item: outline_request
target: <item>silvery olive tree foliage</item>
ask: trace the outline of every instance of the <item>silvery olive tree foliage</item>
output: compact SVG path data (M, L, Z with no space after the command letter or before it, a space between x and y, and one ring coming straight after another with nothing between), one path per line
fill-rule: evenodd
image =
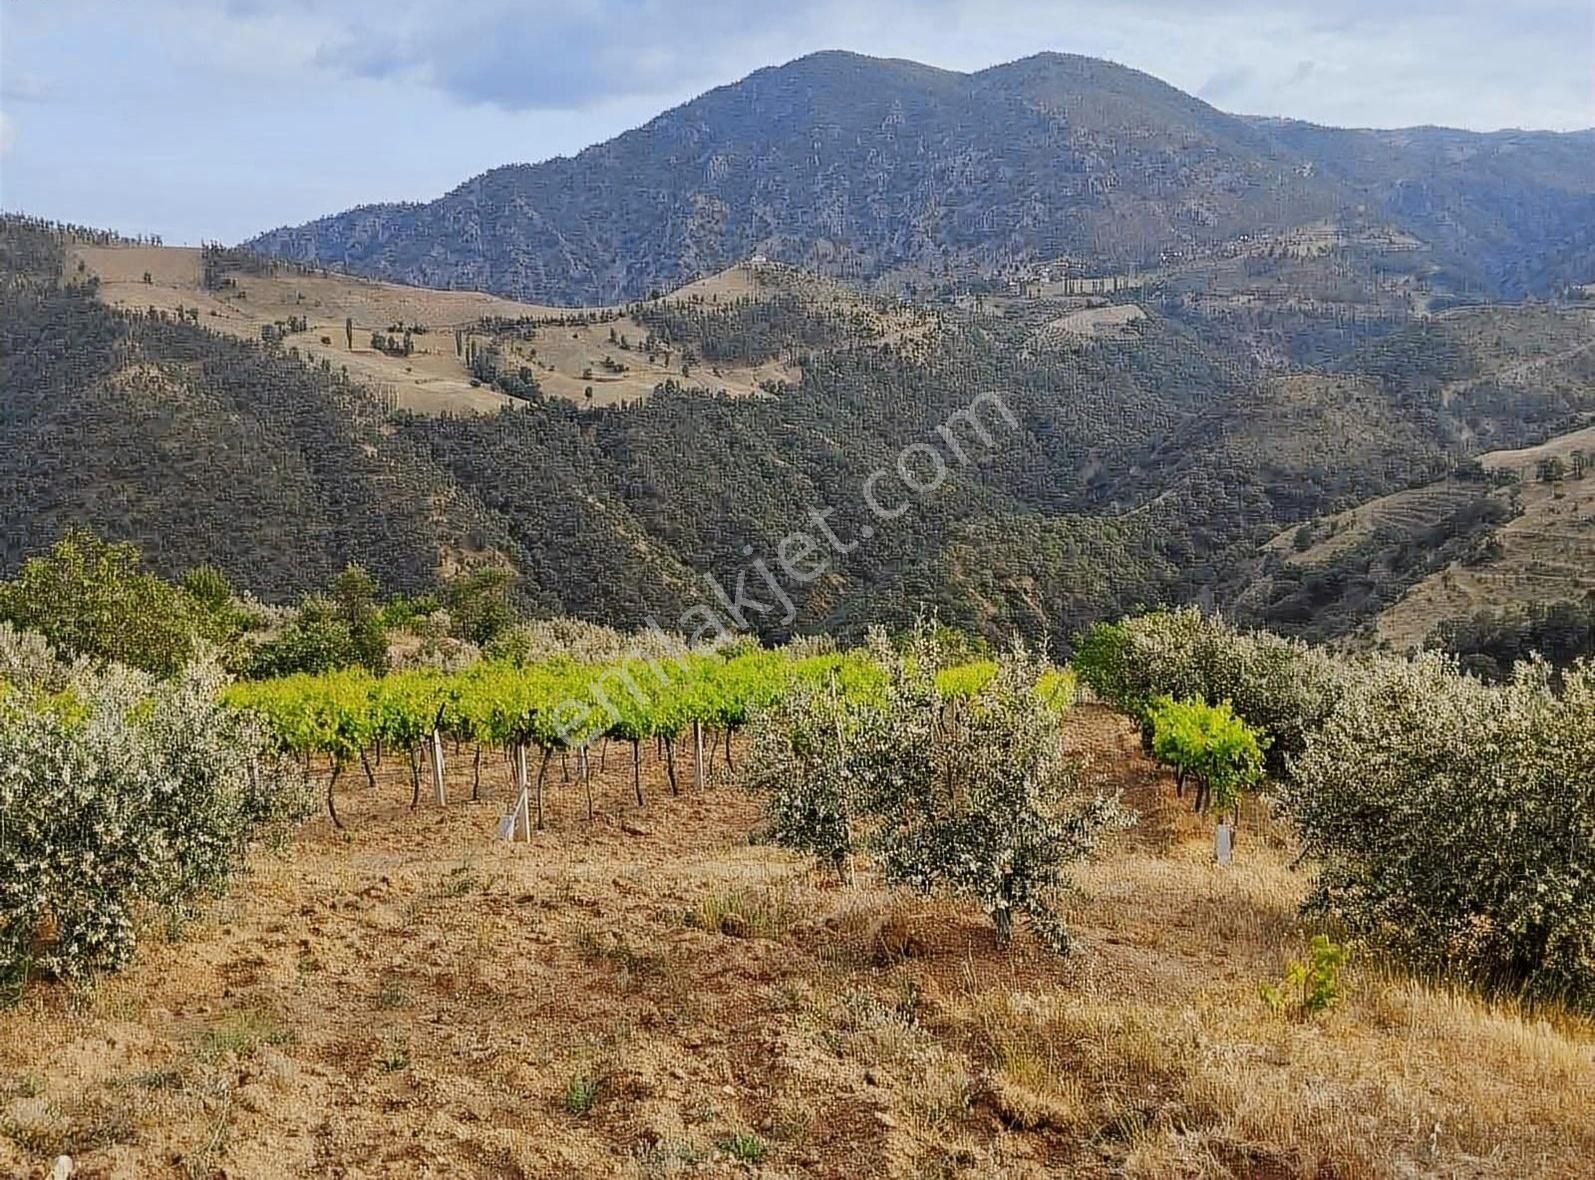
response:
M1018 916L1055 950L1067 952L1069 937L1052 904L1071 864L1087 858L1109 832L1133 821L1116 798L1085 788L1078 767L1063 753L1058 713L1038 685L1049 666L1018 648L999 658L995 672L970 700L954 702L937 687L938 650L928 629L920 626L900 652L878 635L872 639L873 656L886 671L884 686L848 692L835 683L797 687L757 721L749 782L766 797L773 836L785 846L807 852L844 875L856 853L870 856L887 882L974 900L991 919L1004 945Z
M1151 710L1157 697L1196 698L1211 704L1228 701L1238 717L1268 740L1265 763L1269 776L1277 780L1289 775L1290 759L1304 751L1309 736L1329 714L1346 682L1356 674L1356 665L1300 641L1262 632L1244 631L1217 617L1191 607L1154 612L1092 627L1078 642L1074 666L1099 698L1141 722L1148 743L1152 739Z
M55 691L64 685L69 670L67 665L58 660L57 654L43 635L33 631L16 629L10 621L0 620L0 683L14 687Z
M682 636L656 629L643 629L629 633L611 627L574 618L559 617L512 624L500 632L483 648L488 658L524 665L533 664L556 658L583 660L630 658L662 658L682 654L690 650L690 643Z
M867 802L861 795L859 773L863 748L878 707L841 691L836 683L799 682L756 719L752 728L752 753L744 772L744 784L765 798L770 837L779 845L809 854L848 881Z
M1540 994L1595 1000L1595 663L1578 663L1557 681L1543 661L1520 664L1511 682L1493 687L1462 673L1451 658L1428 654L1411 659L1379 659L1364 666L1296 761L1282 799L1297 824L1306 852L1322 864L1311 904L1356 930L1435 968L1461 971Z
M117 665L96 669L74 666L59 692L8 679L0 688L0 976L15 977L32 969L70 977L123 965L133 955L141 926L153 917L181 917L200 899L223 892L253 836L305 813L310 797L298 770L265 755L265 735L252 718L223 707L219 693L224 676L216 667L193 666L166 680Z

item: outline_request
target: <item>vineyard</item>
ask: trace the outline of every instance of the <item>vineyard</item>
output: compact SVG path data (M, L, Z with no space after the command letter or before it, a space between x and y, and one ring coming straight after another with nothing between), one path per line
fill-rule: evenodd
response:
M1081 637L1070 669L1013 648L987 658L961 637L923 627L843 652L819 642L712 650L565 621L521 624L509 649L454 669L344 670L240 681L194 664L167 678L56 657L42 637L0 628L0 1173L20 1175L66 1152L90 1175L750 1175L1405 1175L1448 1172L1574 1175L1595 1139L1586 1001L1595 978L1588 902L1592 670L1529 668L1493 687L1439 657L1350 659L1186 610L1104 623ZM1214 822L1235 830L1232 864L1214 864Z
M543 827L549 766L557 755L563 782L581 783L589 822L593 817L590 764L594 756L607 760L611 742L628 749L636 805L646 805L642 775L645 748L663 760L671 791L678 794L689 765L696 788L703 788L718 755L730 769L734 734L799 685L826 685L854 700L879 701L886 689L886 672L866 651L802 655L783 650L749 649L726 654L682 649L668 655L624 660L578 660L563 656L532 664L484 661L452 674L418 669L378 677L358 669L235 683L223 695L229 706L263 717L280 753L302 757L308 770L319 757L326 769L326 807L333 825L343 827L337 808L337 784L357 766L372 787L384 755L398 753L407 760L414 807L420 803L424 762L437 804L445 803L445 750L471 747L473 799L481 796L483 751L503 751L515 805L503 834ZM937 669L936 688L948 702L968 701L998 672L995 660L978 660ZM1073 677L1066 669L1050 669L1036 686L1048 704L1061 710L1073 700ZM534 778L528 756L537 760Z

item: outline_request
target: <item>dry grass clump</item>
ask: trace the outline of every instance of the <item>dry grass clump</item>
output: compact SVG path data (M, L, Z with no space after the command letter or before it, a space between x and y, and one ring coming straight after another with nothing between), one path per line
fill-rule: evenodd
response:
M1437 988L1356 957L1343 977L1341 1003L1315 1020L1283 1019L1262 1002L1257 987L1299 952L1303 934L1281 916L1298 888L1275 862L1223 876L1192 860L1118 862L1106 898L1088 893L1076 903L1112 941L1097 946L1097 963L1085 986L1025 992L973 985L949 1001L950 1016L982 1073L984 1098L1005 1125L1109 1158L1128 1175L1393 1177L1407 1175L1577 1175L1575 1161L1595 1151L1595 1057L1588 1020L1541 1016L1457 990ZM1132 895L1148 905L1138 922L1120 909Z
M636 945L625 933L584 928L576 932L575 947L583 962L596 966L607 966L615 972L621 992L635 992L667 977L670 967L668 956L652 945Z
M925 952L924 941L916 931L915 917L916 903L901 895L865 888L850 892L824 921L827 957L840 965L884 967L919 956Z
M72 1151L83 1152L136 1141L141 1102L138 1094L94 1092L63 1100L50 1100L27 1105L24 1110L0 1119L0 1135L10 1139L26 1152L41 1157L54 1157Z
M687 915L688 924L702 930L734 937L781 940L799 920L802 912L792 889L759 885L716 891L705 895Z

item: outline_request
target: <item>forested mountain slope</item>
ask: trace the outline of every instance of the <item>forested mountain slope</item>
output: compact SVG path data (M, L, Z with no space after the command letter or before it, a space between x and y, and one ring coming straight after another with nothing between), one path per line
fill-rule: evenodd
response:
M1444 478L1493 492L1467 457L1486 448L1527 445L1584 423L1595 408L1595 378L1573 343L1587 338L1589 312L1555 306L1478 308L1342 333L1337 309L1293 319L1331 362L1310 370L1232 345L1260 327L1186 314L1176 294L1133 305L1039 295L921 306L848 295L774 265L745 272L742 292L632 305L608 323L647 334L613 356L671 355L669 375L648 397L607 403L545 395L504 375L505 410L425 415L397 408L343 376L335 349L308 365L294 335L249 343L160 312L118 312L103 306L50 232L6 222L5 354L4 571L75 523L138 542L165 573L205 561L277 598L310 590L353 559L396 589L422 589L478 561L511 566L525 607L633 625L651 616L672 627L695 605L727 614L740 578L752 602L742 621L767 638L816 629L858 635L871 622L903 623L925 606L992 636L1019 632L1060 649L1084 622L1149 602L1201 600L1317 635L1354 631L1430 569L1421 538L1396 551L1356 549L1328 571L1285 560L1274 540L1282 530ZM469 331L480 353L528 366L572 333L600 334L618 308L560 317L482 320ZM721 366L779 361L788 378L735 396L719 391ZM800 532L823 542L814 577L781 574L782 539ZM1469 510L1457 543L1485 540L1504 518L1496 510Z
M1328 128L1287 120L1258 120L1279 142L1307 158L1342 184L1358 192L1431 247L1449 285L1508 298L1555 291L1592 281L1595 271L1595 130L1570 133L1507 131L1483 134L1433 127L1381 131Z
M912 289L1028 270L1054 259L1087 275L1156 268L1325 220L1384 218L1417 236L1443 288L1512 295L1591 281L1595 162L1589 134L1472 134L1441 129L1366 133L1230 116L1141 72L1085 57L1048 53L971 74L828 51L756 72L573 157L495 168L432 202L368 206L260 235L250 245L266 252L385 278L442 287L470 287L554 303L615 302L673 286L759 253L808 268Z
M384 409L340 374L158 314L113 312L95 297L94 283L63 278L64 252L56 236L9 220L0 231L0 436L4 439L0 502L0 567L11 572L26 554L43 550L72 525L88 524L110 536L138 541L158 567L171 572L209 561L275 597L299 592L356 560L396 588L433 585L446 564L508 543L500 530L414 448L384 428Z
M1357 631L1402 648L1424 643L1447 620L1534 603L1580 602L1595 586L1595 553L1589 521L1588 457L1595 454L1591 394L1595 387L1595 308L1532 306L1465 307L1405 327L1342 358L1338 380L1369 382L1397 405L1427 407L1435 437L1476 458L1434 483L1382 497L1293 527L1263 548L1263 571L1237 599L1238 608L1278 629L1322 638Z

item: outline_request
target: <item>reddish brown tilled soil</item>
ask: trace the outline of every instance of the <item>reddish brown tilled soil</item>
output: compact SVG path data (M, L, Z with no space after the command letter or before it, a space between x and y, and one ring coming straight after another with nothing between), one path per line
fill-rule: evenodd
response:
M1547 1027L1376 973L1348 980L1346 1001L1328 1021L1300 1028L1271 1015L1256 995L1302 938L1295 907L1306 884L1260 815L1233 871L1212 867L1207 821L1189 814L1121 718L1084 706L1068 721L1068 742L1142 814L1142 825L1079 874L1067 907L1078 950L1060 960L1023 935L1004 953L974 908L885 891L864 865L851 888L750 837L759 807L729 785L696 790L685 758L677 797L649 752L646 809L633 803L628 750L611 749L589 825L583 792L551 763L547 829L512 845L492 838L508 802L503 758L483 756L484 800L470 803L470 751L448 759L450 803L410 809L409 769L390 755L373 792L358 772L338 785L345 833L318 815L281 852L259 851L231 895L173 942L151 932L132 967L86 991L40 983L0 1019L0 1177L40 1175L57 1152L72 1154L80 1177L573 1177L711 1175L835 1177L1570 1175L1595 1141L1595 1064L1583 1026ZM1416 1055L1413 1045L1469 1044L1467 1055Z

